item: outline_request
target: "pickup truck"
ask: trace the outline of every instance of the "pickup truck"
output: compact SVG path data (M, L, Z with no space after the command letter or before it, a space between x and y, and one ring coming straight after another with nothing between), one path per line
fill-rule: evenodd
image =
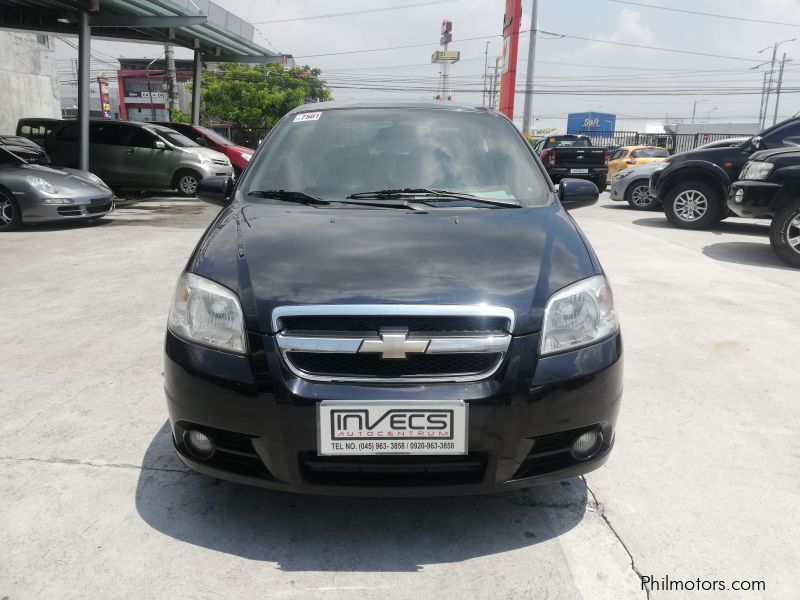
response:
M777 256L787 264L795 268L800 268L800 147L760 151L752 155L740 173L739 180L733 183L730 189L727 206L737 216L748 218L768 218L772 220L769 232L770 243Z
M535 149L552 181L557 184L562 178L573 178L592 180L601 191L605 189L607 181L608 165L608 149L604 147L594 147L589 136L573 135L557 135L547 137L541 140L535 145Z
M792 118L775 125L734 146L711 148L702 148L673 155L651 174L650 181L650 190L662 204L668 221L676 227L687 229L705 229L712 226L729 215L726 199L729 186L738 179L741 170L753 153L763 150L800 146L800 118Z

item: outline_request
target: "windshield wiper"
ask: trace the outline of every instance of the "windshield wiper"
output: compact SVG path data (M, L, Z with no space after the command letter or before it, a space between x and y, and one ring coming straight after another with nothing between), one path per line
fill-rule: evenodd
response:
M401 189L385 189L367 192L355 193L346 197L349 199L388 199L399 198L405 196L409 196L429 198L436 198L437 201L453 201L464 200L496 206L505 207L519 207L520 203L515 200L509 200L485 198L466 193L458 192L452 192L445 190L436 190L424 188L405 188Z
M307 205L330 205L329 201L309 195L303 192L297 191L278 190L275 189L271 190L255 190L248 192L247 196L253 196L263 198L272 198L288 202L292 202Z

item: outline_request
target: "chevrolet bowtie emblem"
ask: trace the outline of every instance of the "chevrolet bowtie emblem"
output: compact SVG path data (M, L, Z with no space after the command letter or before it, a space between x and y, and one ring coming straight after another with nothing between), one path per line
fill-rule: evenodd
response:
M382 359L407 359L406 353L425 353L431 340L421 339L408 339L408 329L385 329L381 328L379 332L380 339L364 339L361 344L358 350L359 353L380 353Z

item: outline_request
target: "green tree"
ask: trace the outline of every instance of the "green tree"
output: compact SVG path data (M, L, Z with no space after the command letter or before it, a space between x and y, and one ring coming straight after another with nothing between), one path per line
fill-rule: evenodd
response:
M316 101L331 100L331 92L319 78L321 71L307 66L297 67L286 70L279 64L251 66L242 64L224 65L224 70L204 73L202 81L202 109L205 117L212 116L241 127L258 128L271 127L284 115L292 109L303 104L307 97Z

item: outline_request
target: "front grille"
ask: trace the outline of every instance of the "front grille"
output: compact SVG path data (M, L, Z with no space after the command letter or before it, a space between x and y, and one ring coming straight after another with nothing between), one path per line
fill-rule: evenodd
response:
M304 480L310 483L325 485L380 487L430 486L477 484L483 481L487 463L487 454L472 452L466 455L450 456L320 456L314 451L299 452L299 461Z
M392 327L406 327L411 334L421 333L434 333L441 334L456 333L461 334L480 333L484 334L508 332L508 319L504 317L466 316L361 316L304 315L298 316L281 317L280 322L281 327L293 333L302 332L328 332L377 333L381 328Z
M482 373L490 370L503 356L498 353L479 353L423 354L409 354L406 359L395 360L383 359L377 354L314 353L308 352L289 352L286 357L301 371L335 378L340 376L361 378L366 377L389 378L399 378L431 375L444 376Z
M228 165L228 162L224 160L218 159L212 159L213 164L217 165L226 166Z
M100 205L94 205L86 206L87 213L91 214L95 214L107 212L111 209L112 203L108 202Z
M78 216L82 215L81 207L77 206L65 206L63 207L58 207L57 210L58 214L62 216Z
M499 369L511 340L514 317L513 311L501 307L438 305L325 305L311 306L278 307L273 314L273 326L277 332L275 337L285 363L294 374L305 379L328 381L412 382L437 381L475 381L489 377Z

